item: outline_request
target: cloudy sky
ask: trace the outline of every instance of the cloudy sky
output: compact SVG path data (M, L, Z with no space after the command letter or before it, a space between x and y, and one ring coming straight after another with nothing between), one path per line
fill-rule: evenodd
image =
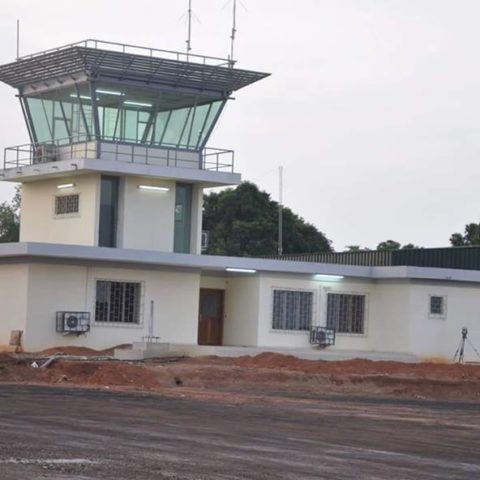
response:
M236 98L227 108L210 142L211 146L236 149L236 170L278 198L278 165L284 165L284 203L327 234L338 251L351 244L373 247L386 238L426 246L446 246L451 232L462 231L466 222L479 220L480 150L480 29L480 1L468 0L242 0L246 8L238 7L237 66L271 72L273 76L236 94ZM188 0L43 0L2 0L0 6L0 61L5 64L15 58L15 19L21 18L21 53L26 54L87 38L91 38L177 50L185 48L186 24L181 18L187 8ZM226 0L192 0L197 19L193 26L193 52L224 57L228 54L231 6ZM2 84L0 88L0 147L29 142L14 90ZM13 187L0 184L0 200L10 198Z

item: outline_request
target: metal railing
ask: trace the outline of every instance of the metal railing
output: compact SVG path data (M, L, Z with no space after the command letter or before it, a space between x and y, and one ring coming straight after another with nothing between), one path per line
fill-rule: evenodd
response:
M105 41L94 39L87 39L82 41L73 43L31 54L17 58L18 61L27 60L40 56L76 47L80 47L98 49L112 51L127 54L149 56L149 57L173 59L177 61L182 61L206 65L219 66L226 66L231 67L235 62L225 58L208 56L175 51L158 49L147 47Z
M107 138L100 138L84 135L54 141L8 147L4 151L4 170L17 169L31 165L55 162L64 160L87 159L97 159L112 160L130 163L205 170L230 173L234 171L234 151L230 150L207 147L200 151L185 149L167 145L154 145L130 141L118 141Z

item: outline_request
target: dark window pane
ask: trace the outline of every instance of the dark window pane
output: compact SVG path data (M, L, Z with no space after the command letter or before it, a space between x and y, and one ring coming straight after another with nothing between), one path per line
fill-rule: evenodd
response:
M99 246L106 247L116 247L116 242L117 212L118 208L118 178L114 177L107 177L103 176L101 180L100 220L99 221Z

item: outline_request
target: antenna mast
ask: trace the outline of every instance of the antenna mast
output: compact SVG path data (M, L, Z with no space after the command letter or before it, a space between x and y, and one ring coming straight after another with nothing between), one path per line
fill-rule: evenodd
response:
M188 5L187 17L188 29L188 37L186 41L187 47L187 58L188 60L188 55L190 52L192 48L191 47L191 33L192 13L192 0L189 0Z
M17 19L17 26L16 50L16 59L18 60L20 57L20 21L21 20Z
M231 34L230 39L231 37L231 45L230 58L229 56L230 61L230 65L232 68L235 62L234 59L234 46L237 29L236 28L236 14L237 0L233 0L233 20Z
M283 253L283 166L279 166L279 192L278 215L278 254L280 257Z

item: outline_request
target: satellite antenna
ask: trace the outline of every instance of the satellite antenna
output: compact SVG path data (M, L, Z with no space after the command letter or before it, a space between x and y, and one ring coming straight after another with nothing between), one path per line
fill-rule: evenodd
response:
M231 45L229 59L229 63L230 67L233 67L235 63L234 56L234 48L237 30L236 26L237 14L237 0L231 0L225 4L224 8L230 3L232 3L233 12L232 19L232 28L230 37L231 41ZM246 12L247 9L241 0L238 0L239 4L243 7Z

